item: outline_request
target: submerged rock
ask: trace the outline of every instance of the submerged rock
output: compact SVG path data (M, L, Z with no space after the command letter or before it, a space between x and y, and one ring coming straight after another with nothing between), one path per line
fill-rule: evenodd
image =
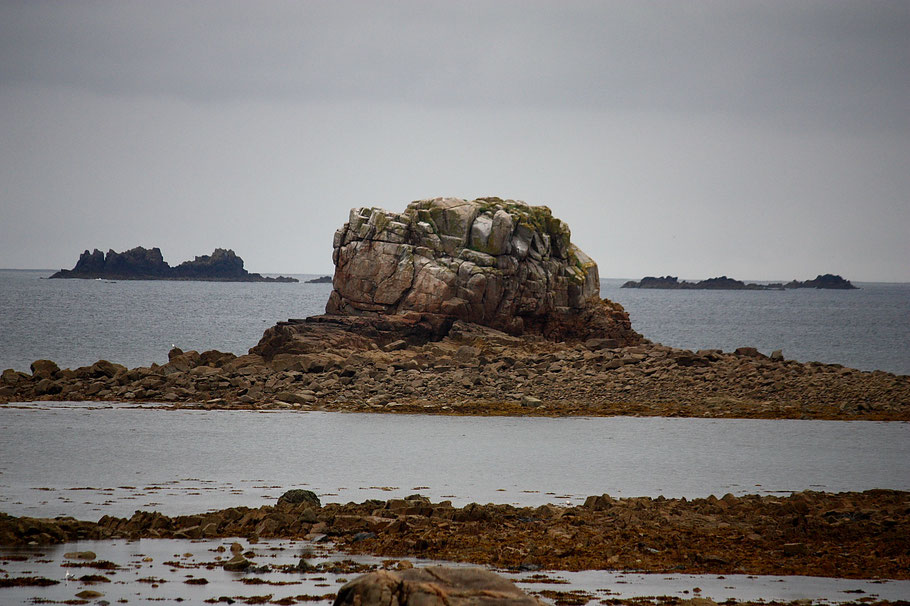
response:
M346 224L335 233L333 259L336 266L332 292L325 311L329 315L386 315L413 312L455 318L496 328L512 334L539 333L555 340L595 338L616 338L625 345L640 342L641 337L631 329L629 319L622 307L599 297L599 277L597 264L570 241L570 228L545 206L531 206L519 201L485 198L469 201L457 198L438 198L413 202L400 214L377 208L353 208Z

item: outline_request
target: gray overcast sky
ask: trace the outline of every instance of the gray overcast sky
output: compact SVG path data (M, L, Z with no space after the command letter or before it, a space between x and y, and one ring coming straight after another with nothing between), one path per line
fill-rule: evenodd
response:
M804 279L830 271L854 280L910 281L910 2L786 2L548 2L495 0L447 2L168 2L0 1L0 267L71 268L81 250L159 246L171 265L225 246L241 255L252 272L329 273L332 236L354 206L379 206L400 212L409 201L427 197L496 195L548 206L573 229L573 240L599 263L603 278L671 274L689 278Z

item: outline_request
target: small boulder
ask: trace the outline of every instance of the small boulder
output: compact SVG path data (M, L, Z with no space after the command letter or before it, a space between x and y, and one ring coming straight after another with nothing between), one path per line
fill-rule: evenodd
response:
M106 360L99 360L90 366L91 376L98 378L103 377L111 378L122 372L126 372L127 368L124 366L119 364L115 364Z
M0 377L0 383L12 386L16 385L23 381L28 379L28 376L11 368L3 371Z
M277 400L291 404L310 404L316 402L317 398L312 391L306 390L307 391L295 392L288 391L284 392L280 392L275 396Z
M35 385L35 393L38 395L52 395L60 393L62 391L62 387L59 383L54 381L49 378L43 378Z
M34 377L41 378L51 378L60 371L59 366L53 361L45 359L39 359L31 363L30 368Z
M223 565L224 570L232 572L241 572L249 568L253 564L241 554L237 554Z
M341 586L333 606L475 606L481 604L485 606L541 606L541 602L520 590L513 582L485 569L462 567L433 566L395 571L378 570L359 577Z
M321 507L321 503L318 497L313 491L302 489L290 489L278 498L278 504L297 504L306 503L317 508Z
M406 349L408 345L406 341L402 339L399 339L385 345L382 349L383 351L388 352L396 351Z

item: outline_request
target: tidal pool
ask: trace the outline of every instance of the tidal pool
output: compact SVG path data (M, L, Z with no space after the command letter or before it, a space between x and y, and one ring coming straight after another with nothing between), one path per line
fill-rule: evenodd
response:
M0 587L0 604L61 603L86 590L102 594L89 601L104 600L108 602L184 601L193 605L225 596L239 603L266 595L274 602L330 604L340 586L368 569L384 566L382 559L333 553L328 546L301 541L274 540L251 543L243 538L237 541L257 570L242 572L226 572L221 565L231 557L230 547L235 541L228 539L190 541L145 539L136 541L92 541L18 549L0 548L0 578L40 577L54 583L48 586ZM658 596L711 598L718 602L732 598L739 601L759 600L787 602L802 599L832 603L851 602L864 598L894 601L910 595L910 581L854 580L792 576L698 575L670 575L604 571L564 572L518 572L497 570L527 592L580 592L596 604L601 599ZM67 558L66 554L79 551L93 551L97 559L89 561ZM318 569L307 572L295 570L301 558ZM407 559L418 567L439 563L418 559Z

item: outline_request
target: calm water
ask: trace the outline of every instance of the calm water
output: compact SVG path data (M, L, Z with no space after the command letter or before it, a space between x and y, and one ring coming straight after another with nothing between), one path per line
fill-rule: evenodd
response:
M369 498L401 497L418 492L437 500L451 499L455 504L496 502L535 505L550 502L579 504L587 495L701 497L711 494L787 493L807 489L839 492L875 488L910 489L910 423L632 418L501 418L282 412L174 411L127 407L94 409L90 406L58 404L0 408L0 511L33 516L73 515L94 520L105 514L130 515L135 509L155 509L172 514L270 502L291 487L309 487L327 501L362 501Z
M804 289L780 291L707 291L620 289L622 281L608 280L602 285L601 294L622 304L629 311L634 328L647 337L670 346L692 349L717 348L730 351L742 346L752 346L767 354L779 348L790 359L836 363L865 370L882 370L910 375L910 284L859 283L860 289L848 291Z
M241 354L257 343L265 329L280 320L322 313L332 285L132 281L43 280L52 272L0 270L0 367L27 371L32 360L48 357L64 367L75 367L106 359L132 367L166 362L171 344L187 349L216 349ZM885 370L910 375L910 284L861 284L861 291L681 291L620 289L623 280L603 280L601 294L623 304L630 313L634 327L648 338L664 344L692 349L754 346L767 353L780 348L789 359L838 363L867 370Z

